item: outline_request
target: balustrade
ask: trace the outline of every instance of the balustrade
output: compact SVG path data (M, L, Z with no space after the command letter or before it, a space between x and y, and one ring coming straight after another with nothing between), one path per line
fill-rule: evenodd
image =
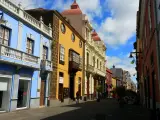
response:
M52 37L52 29L44 24L44 23L37 20L26 12L21 8L21 4L18 5L20 6L17 6L10 1L8 0L0 0L0 7L2 7L6 9L8 11L9 9L9 11L25 21L32 25L38 29L42 31L48 35ZM42 28L40 27L43 26Z
M25 53L21 51L17 50L13 48L11 48L8 46L7 46L0 44L0 56L2 56L10 58L17 60L24 61L25 62L29 62L33 63L38 64L38 57Z

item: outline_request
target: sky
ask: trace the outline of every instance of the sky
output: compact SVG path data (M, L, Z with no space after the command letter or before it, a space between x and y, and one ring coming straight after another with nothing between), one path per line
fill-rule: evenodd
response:
M83 13L87 15L91 23L101 38L105 43L107 47L106 56L107 61L106 64L107 67L110 68L114 65L118 68L121 68L130 72L133 81L136 83L135 77L133 76L136 72L135 67L137 65L129 63L133 60L129 58L129 55L132 50L133 52L133 44L136 40L136 15L138 8L139 0L76 0L79 5L79 6ZM55 9L61 12L66 9L69 9L71 4L73 3L73 0L12 0L13 3L17 4L21 2L22 5L24 9L38 8L39 7L50 9Z

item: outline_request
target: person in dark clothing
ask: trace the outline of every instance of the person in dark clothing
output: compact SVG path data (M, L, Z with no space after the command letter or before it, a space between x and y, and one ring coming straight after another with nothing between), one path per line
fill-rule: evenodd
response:
M79 102L80 95L78 90L76 93L76 103L80 103Z

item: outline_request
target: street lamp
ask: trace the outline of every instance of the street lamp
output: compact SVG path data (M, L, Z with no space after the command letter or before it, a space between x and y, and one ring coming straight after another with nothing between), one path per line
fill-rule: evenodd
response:
M3 16L3 12L1 12L0 15L0 24L3 24L7 22L8 21L4 20Z
M130 52L130 54L129 58L133 58L133 55L131 54L143 53L141 52Z

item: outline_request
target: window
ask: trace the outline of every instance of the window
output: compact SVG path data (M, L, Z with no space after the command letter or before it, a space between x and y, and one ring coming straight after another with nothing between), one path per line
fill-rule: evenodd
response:
M87 65L89 65L89 53L87 51Z
M73 32L71 36L72 42L76 41L75 40L75 36Z
M64 34L66 31L65 25L62 23L61 24L61 32Z
M65 53L65 49L61 44L60 47L60 62L59 60L60 64L63 64L64 66Z
M89 36L89 31L87 27L86 29L86 37L88 40Z
M95 68L95 56L93 56L93 65Z
M99 68L99 60L97 58L97 68Z
M43 50L42 59L45 60L48 58L48 48L45 46L43 46Z
M9 46L9 43L10 31L8 28L1 26L0 27L0 44L5 44L3 45Z
M27 38L27 45L26 50L28 54L33 54L33 44L34 44L33 40L32 40L29 38Z
M80 48L82 48L82 40L80 40L79 43Z

